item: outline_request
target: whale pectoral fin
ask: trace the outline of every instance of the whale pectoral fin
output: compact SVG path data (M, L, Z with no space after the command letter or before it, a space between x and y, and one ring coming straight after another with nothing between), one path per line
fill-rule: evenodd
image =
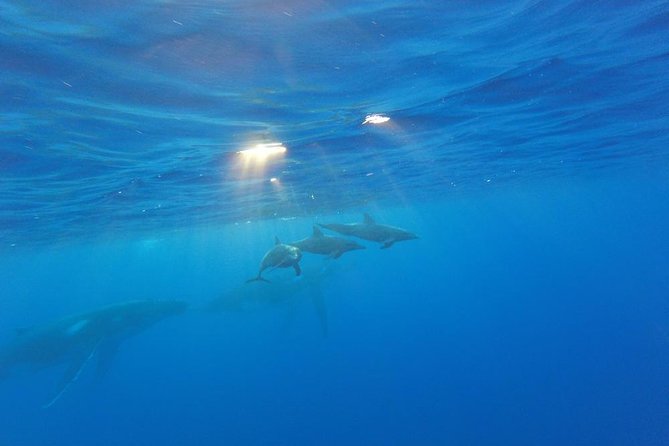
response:
M15 331L15 335L18 337L24 336L32 330L32 328L24 327L20 328L16 328Z
M375 220L367 213L365 213L364 216L364 220L363 220L365 224L375 224Z
M300 276L301 274L301 269L299 263L294 263L293 267L294 267L296 274L296 276Z
M327 309L322 291L319 287L313 286L310 291L311 299L315 309L321 327L322 335L325 339L328 335L328 328Z
M381 249L386 249L391 247L395 242L395 240L389 240L385 242L384 242L382 246L381 245Z
M56 388L55 394L47 403L42 406L45 409L49 408L59 400L62 395L66 392L70 385L77 380L82 370L89 361L94 355L98 345L98 341L89 348L82 350L82 352L74 358L61 378Z
M204 307L204 312L233 312L242 310L242 303L244 294L240 293L228 293L213 299Z
M295 313L295 305L289 305L284 308L283 312L284 316L283 315L283 320L279 329L282 334L289 334L293 331L295 323L296 314Z
M100 379L104 377L108 372L111 367L111 365L118 352L120 342L116 341L109 341L100 346L97 353L98 357L97 358L96 379Z
M10 370L8 366L0 364L0 381L2 381L7 378L8 378L10 374Z
M344 252L344 251L339 250L337 251L333 251L335 252L331 253L330 257L334 259L338 259Z

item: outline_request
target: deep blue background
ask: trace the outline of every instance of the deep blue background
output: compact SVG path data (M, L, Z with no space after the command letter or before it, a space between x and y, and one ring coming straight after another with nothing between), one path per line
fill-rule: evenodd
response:
M97 382L90 367L50 410L40 409L63 371L61 366L0 381L0 445L364 444L669 445L669 187L668 179L669 7L666 2L527 1L509 2L289 2L155 3L118 1L95 5L88 2L0 2L0 342L10 342L15 330L133 298L180 298L192 303L193 312L165 321L126 342L106 379ZM303 292L280 304L254 306L247 311L208 314L198 311L210 300L243 286L276 236L292 241L310 234L312 223L359 221L363 212L421 235L384 251L373 245L335 261L304 255L304 273L325 268L330 274L321 284L329 312L330 335L324 339L311 303ZM244 169L235 153L254 141L282 141L288 154L265 165ZM378 112L392 117L386 126L361 125L367 114ZM268 273L273 282L292 281L291 270Z
M657 178L618 176L602 180L547 183L401 209L376 210L379 218L404 224L420 233L421 240L401 243L388 250L370 249L343 256L323 288L329 311L331 336L323 338L310 302L301 296L294 305L276 305L246 313L192 314L165 322L126 342L114 367L103 382L96 382L89 370L51 410L39 409L59 374L55 369L2 382L3 441L10 444L219 444L417 444L665 444L667 439L669 348L667 255L669 251L667 185ZM144 296L187 299L197 304L237 286L255 271L250 256L262 254L262 247L245 239L248 235L270 240L272 233L308 232L310 220L259 223L212 232L195 231L148 242L139 240L83 246L13 257L2 265L4 305L18 326L121 299ZM269 275L280 282L286 278L283 270ZM322 262L308 257L305 268Z

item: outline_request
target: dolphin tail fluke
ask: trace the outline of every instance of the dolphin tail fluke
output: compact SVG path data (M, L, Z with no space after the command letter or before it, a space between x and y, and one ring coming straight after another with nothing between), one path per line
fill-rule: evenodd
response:
M261 281L265 282L270 283L270 281L264 278L259 274L257 277L253 278L247 280L246 283L249 283L257 281Z
M328 326L327 309L322 291L318 287L314 286L311 291L311 298L321 327L322 335L324 338L328 337L329 331Z

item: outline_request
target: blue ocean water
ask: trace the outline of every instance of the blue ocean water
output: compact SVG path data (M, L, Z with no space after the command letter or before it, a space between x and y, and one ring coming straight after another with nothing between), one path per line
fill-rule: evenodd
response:
M665 1L383 1L374 3L342 1L110 2L0 1L0 445L314 445L489 445L669 445L669 3ZM363 222L363 214L420 236L379 250L380 243L357 239L365 248L334 258L303 252L300 277L290 267L264 271L271 283L247 283L276 237L287 243L310 236L314 224ZM93 332L99 310L142 299L157 303L178 299L189 304L188 312L159 319L112 340L91 336L66 357L40 368L5 353L42 329L50 340L30 350L46 357L71 340ZM243 150L279 146L284 152L253 157ZM390 119L382 123L369 122L374 114Z

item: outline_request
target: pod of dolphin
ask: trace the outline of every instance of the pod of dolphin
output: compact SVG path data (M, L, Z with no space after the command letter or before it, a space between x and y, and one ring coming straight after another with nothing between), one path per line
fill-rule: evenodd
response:
M312 236L292 243L286 244L281 243L279 239L275 237L275 246L266 253L261 262L257 276L246 281L268 281L262 277L262 272L269 268L294 268L296 275L302 274L299 264L302 257L302 251L324 255L337 259L345 252L353 250L364 249L364 246L345 238L324 235L318 227L314 226ZM378 242L382 244L381 249L389 248L396 242L418 238L415 234L400 228L377 223L369 214L364 214L364 220L360 223L338 224L319 224L324 228L344 235L356 237L368 241Z
M184 313L188 308L188 303L180 300L137 300L110 305L100 309L63 318L42 326L17 331L15 339L0 350L0 379L7 377L15 367L26 365L42 368L64 363L67 367L54 392L43 407L47 408L53 405L79 376L82 369L96 356L97 362L97 373L100 377L107 371L121 342L126 338L142 331L168 317ZM246 282L269 281L261 276L264 270L278 268L294 268L296 276L302 273L299 263L304 252L327 256L336 260L348 251L364 249L365 247L352 240L343 237L326 235L315 225L312 236L284 245L277 237L274 246L265 254L260 264L257 276ZM376 223L373 218L365 213L363 222L344 224L319 224L322 228L344 235L380 243L382 249L390 248L396 242L418 238L415 234L400 228ZM314 301L319 317L324 325L325 311L321 295ZM215 309L222 304L217 298L208 308Z

